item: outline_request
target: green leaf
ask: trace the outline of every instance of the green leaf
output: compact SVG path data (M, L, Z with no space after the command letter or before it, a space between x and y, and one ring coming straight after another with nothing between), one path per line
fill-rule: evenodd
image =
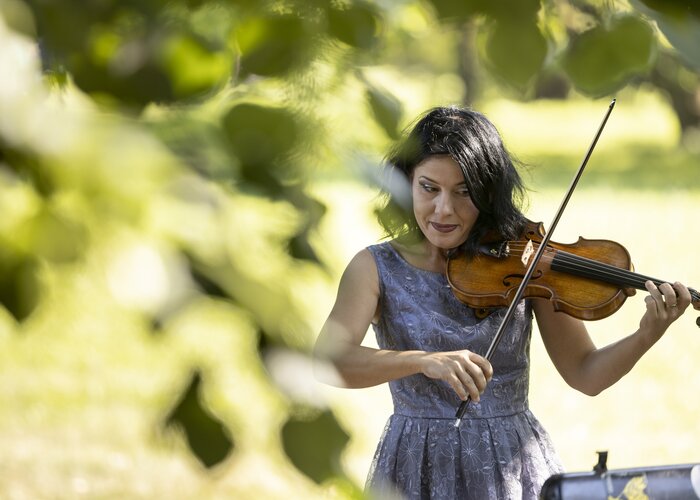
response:
M633 0L633 4L639 5L641 3L650 10L656 11L666 16L677 18L684 18L687 16L694 16L700 19L700 3L694 0Z
M34 254L54 263L63 263L72 262L83 256L88 237L87 229L77 221L70 219L49 206L44 206L32 218L27 220L19 230L20 237L26 238Z
M288 251L289 255L296 259L308 260L317 264L322 264L310 242L311 233L316 227L327 210L326 205L316 199L309 196L299 187L285 189L285 198L293 204L303 214L304 222L301 228L288 242Z
M480 0L480 10L494 19L501 21L522 22L526 20L535 20L537 14L541 7L540 0Z
M284 108L270 107L252 103L242 103L236 105L229 110L223 118L224 131L236 155L242 163L256 165L271 163L289 154L297 143L300 135L300 129L296 116L290 111Z
M41 283L38 276L39 264L34 257L27 255L9 255L5 252L0 252L0 302L17 321L24 321L33 313L39 303Z
M230 453L234 447L234 443L227 429L206 407L201 400L201 388L202 380L200 372L194 371L190 383L179 401L166 418L166 427L175 426L180 428L184 431L189 448L196 457L205 467L210 468L220 464Z
M576 88L583 93L596 97L607 95L624 87L630 79L647 71L652 65L656 52L656 41L653 29L647 22L636 16L626 14L613 17L607 25L599 25L579 35L571 40L563 59L563 67Z
M237 29L235 35L236 41L241 54L241 71L242 75L251 74L266 76L281 76L298 66L307 59L313 34L308 33L303 20L295 16L289 15L276 15L278 16L254 17L250 18Z
M515 21L507 20L501 20L493 23L488 31L485 48L485 55L491 71L521 92L528 88L543 66L547 53L547 42L537 26L535 17L529 20L521 19Z
M188 33L176 33L164 42L160 58L172 82L174 96L178 99L184 99L203 94L222 87L228 80L232 73L234 59L232 54L224 49L207 44L202 40Z
M292 152L301 137L301 128L295 114L284 108L269 107L251 103L242 103L233 107L223 118L224 131L233 152L240 162L242 181L254 185L275 196L281 195L284 187L282 183L283 179L291 177L291 172L283 170L284 166L290 167L284 161Z
M377 122L391 139L398 139L400 134L399 126L403 113L403 107L401 102L392 94L385 89L381 89L365 81L366 87L366 94L372 115Z
M647 0L632 0L633 5L637 7L640 11L656 21L658 27L670 43L679 53L683 61L697 71L700 71L700 2L691 3L686 1L677 0L673 1Z
M368 49L374 46L377 42L380 23L380 19L377 11L375 7L369 4L362 2L358 2L345 9L331 7L328 12L328 31L330 35L347 44L354 47L364 49Z
M299 412L287 420L282 429L282 444L285 452L297 469L317 483L320 484L336 475L342 475L340 456L349 439L348 435L339 425L331 411L327 410L308 415L309 410L305 413Z
M430 0L437 12L438 18L444 21L462 21L467 20L475 15L486 15L496 20L503 21L513 20L516 21L526 18L534 18L541 6L539 0Z
M482 8L483 0L465 0L461 1L449 0L430 0L430 2L434 7L438 18L442 21L463 21L480 12Z

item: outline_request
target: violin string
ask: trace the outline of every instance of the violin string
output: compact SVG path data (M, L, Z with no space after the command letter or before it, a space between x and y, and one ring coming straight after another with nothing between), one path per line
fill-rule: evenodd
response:
M649 280L660 286L664 281L627 270L608 264L560 250L556 250L556 254L552 256L544 254L540 260L557 265L562 270L583 276L611 283L620 286L630 286L642 290L646 290L644 283ZM522 255L527 244L513 242L509 242L507 247L511 250L516 250L516 255ZM700 300L700 292L689 287L690 294L694 301Z
M583 276L610 282L617 285L625 285L644 289L644 284L648 279L658 285L664 282L663 281L636 273L614 266L563 251L558 250L554 256L549 256L545 261L551 264L556 264L562 270L573 272ZM517 248L518 244L513 246Z
M665 282L664 281L630 271L597 261L559 250L555 256L547 256L544 260L558 265L564 262L567 264L559 268L582 276L600 280L623 286L631 286L645 291L644 282L651 279L657 286ZM700 292L689 287L689 291L694 301L700 300ZM509 247L517 249L522 246L524 249L524 244L516 243Z

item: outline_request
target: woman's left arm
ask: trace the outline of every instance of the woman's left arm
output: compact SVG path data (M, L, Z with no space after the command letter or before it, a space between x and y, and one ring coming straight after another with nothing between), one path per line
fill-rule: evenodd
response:
M533 307L538 325L545 347L557 370L570 386L588 395L596 395L611 386L628 373L647 350L662 337L669 326L682 315L691 302L691 297L687 288L679 283L671 284L663 284L657 288L650 280L646 285L649 294L645 299L646 311L636 332L616 342L602 348L596 348L582 321L560 312L555 312L551 302L545 299L533 299ZM694 307L700 310L700 303L695 303Z

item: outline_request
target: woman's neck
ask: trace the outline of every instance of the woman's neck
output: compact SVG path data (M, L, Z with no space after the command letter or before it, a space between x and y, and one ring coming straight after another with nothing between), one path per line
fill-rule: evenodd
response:
M444 272L446 264L448 250L442 249L430 244L427 240L409 243L395 240L391 243L397 251L401 254L404 259L412 265L418 268L434 272Z

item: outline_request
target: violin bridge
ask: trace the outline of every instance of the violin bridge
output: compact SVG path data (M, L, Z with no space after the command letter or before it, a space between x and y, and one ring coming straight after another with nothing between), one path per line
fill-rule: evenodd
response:
M532 242L532 240L528 240L528 242L525 247L522 254L521 258L521 262L522 262L524 267L527 267L529 262L530 258L534 252L534 246Z

